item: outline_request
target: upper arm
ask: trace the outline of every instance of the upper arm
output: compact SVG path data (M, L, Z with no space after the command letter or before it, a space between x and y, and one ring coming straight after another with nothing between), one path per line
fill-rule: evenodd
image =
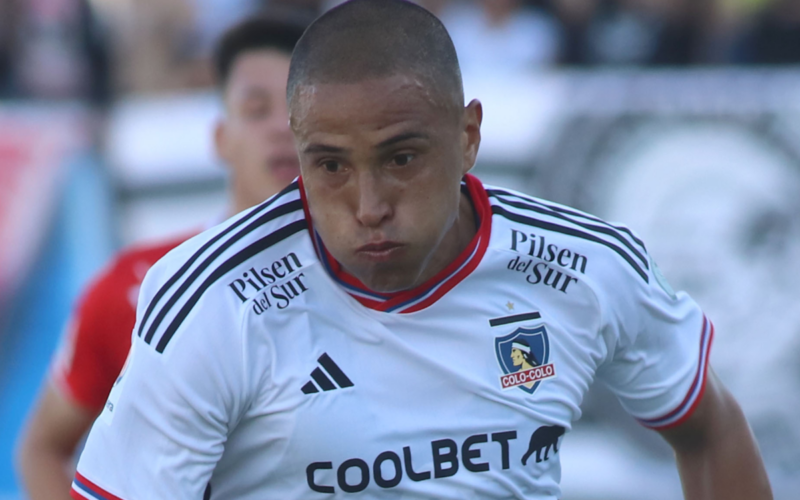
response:
M135 335L126 367L115 384L104 408L93 427L78 466L78 477L72 488L88 488L94 493L111 495L128 500L142 498L201 499L203 491L223 451L226 438L245 403L243 376L243 347L238 326L214 297L202 296L194 306L165 350L161 352L156 350L157 339L150 343ZM139 307L140 315L165 280L148 275L142 288ZM167 322L174 317L175 311L170 309L165 316ZM161 264L153 269L158 275Z
M614 316L607 327L615 332L609 358L602 368L605 381L618 396L624 408L643 424L660 432L674 449L686 499L771 499L769 483L757 446L740 407L708 367L708 357L714 328L698 307L686 294L673 294L651 261L650 280L642 285L625 287L619 294L621 298L610 311Z
M135 283L127 269L117 260L85 289L65 329L65 334L52 366L52 380L63 396L92 414L100 412L113 383L121 369L130 345L130 337L135 321L135 309L128 296L129 291Z
M717 499L736 500L773 499L770 484L757 444L741 409L733 397L723 386L717 377L711 372L708 378L706 390L695 411L681 424L659 432L674 449L686 499Z
M19 449L21 464L24 469L34 464L38 453L49 453L69 457L74 454L79 443L89 429L96 415L75 404L60 393L58 389L51 384L47 384L38 401L29 419L27 427L23 434Z
M129 362L119 381L112 390L106 405L92 428L78 465L78 474L105 492L127 500L142 498L201 498L202 491L222 453L227 434L228 410L217 404L220 398L214 391L223 392L226 384L210 366L211 360L194 350L186 349L165 361L141 340L137 339L133 345Z
M615 282L616 289L605 294L610 297L604 328L608 329L612 347L607 360L598 370L598 376L617 396L624 408L644 426L658 430L679 425L693 413L702 398L705 388L709 354L713 335L713 326L696 303L685 293L673 293L650 260L649 279L644 280L637 276L628 277L626 282Z
M713 371L709 370L705 390L694 412L684 421L678 425L658 431L662 436L677 452L690 452L703 447L715 434L722 435L730 435L731 428L744 421L738 404Z

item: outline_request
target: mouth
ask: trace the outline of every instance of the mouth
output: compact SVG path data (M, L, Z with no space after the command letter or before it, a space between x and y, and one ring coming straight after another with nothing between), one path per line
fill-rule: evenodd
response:
M401 251L404 245L400 243L392 241L381 241L367 244L356 249L356 254L361 257L374 262L386 262L396 257Z

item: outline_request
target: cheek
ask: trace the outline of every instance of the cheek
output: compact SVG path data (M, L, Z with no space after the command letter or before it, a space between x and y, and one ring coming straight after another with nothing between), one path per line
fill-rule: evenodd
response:
M409 190L402 194L401 201L397 206L395 217L407 236L422 242L433 244L440 240L453 221L458 204L452 200L453 196L447 196L440 190L420 188L416 190Z
M236 158L242 159L248 157L248 151L251 149L249 145L251 141L247 135L248 131L247 128L240 124L230 127L229 138L229 147L230 155Z
M334 246L340 242L345 241L350 233L347 228L351 225L352 215L348 213L347 206L344 200L339 197L333 196L326 196L325 190L320 190L308 189L306 194L313 223L317 231L321 234L327 245Z
M421 178L411 186L406 187L402 193L402 197L412 210L421 213L421 217L432 220L430 222L445 220L457 213L460 197L460 180L458 176L451 175L446 172L435 172Z
M264 148L266 134L263 132L264 126L263 120L259 121L249 121L242 119L236 125L234 132L236 142L240 148L245 148L244 153L260 150Z

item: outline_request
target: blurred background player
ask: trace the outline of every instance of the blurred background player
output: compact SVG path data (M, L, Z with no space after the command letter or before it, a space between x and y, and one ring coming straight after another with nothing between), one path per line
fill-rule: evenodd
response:
M133 247L121 252L85 290L67 327L66 338L54 361L51 375L31 416L19 450L19 465L30 499L68 498L75 452L82 438L100 411L126 357L134 324L138 288L146 272L152 264L190 235L186 234L167 241ZM217 153L229 168L229 216L260 203L278 191L296 177L299 171L284 98L291 51L304 30L302 23L286 18L273 16L248 18L225 33L217 46L214 63L225 110L214 131L214 142Z

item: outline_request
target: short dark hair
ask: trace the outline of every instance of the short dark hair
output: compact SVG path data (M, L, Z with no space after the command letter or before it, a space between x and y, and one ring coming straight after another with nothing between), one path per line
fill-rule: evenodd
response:
M453 42L440 20L423 8L405 0L351 0L332 9L312 23L297 44L292 56L287 89L287 99L290 105L297 86L312 83L352 83L371 78L377 78L401 74L409 74L419 78L447 98L456 101L460 109L464 102L461 74Z
M306 24L300 18L296 18L285 15L271 15L263 14L245 19L227 30L222 36L215 47L213 58L214 69L217 83L221 89L225 87L236 59L245 52L262 49L274 49L290 55L304 31Z

